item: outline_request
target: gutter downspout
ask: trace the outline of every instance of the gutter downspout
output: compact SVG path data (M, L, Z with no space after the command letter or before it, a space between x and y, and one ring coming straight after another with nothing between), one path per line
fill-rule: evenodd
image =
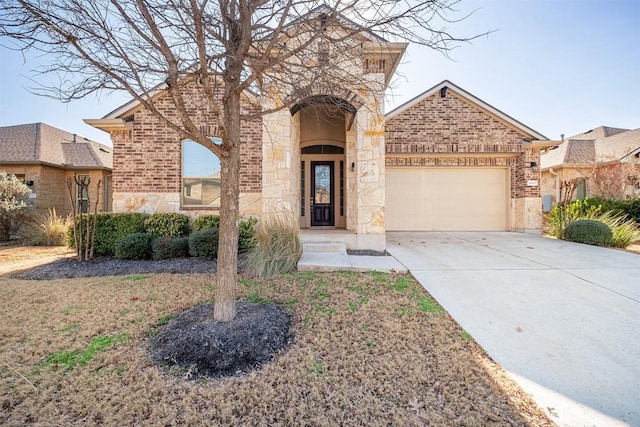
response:
M554 172L553 168L549 168L550 175L551 173L555 178L555 182L554 186L556 199L556 205L559 201L560 194L559 183L559 174L558 174L555 172Z

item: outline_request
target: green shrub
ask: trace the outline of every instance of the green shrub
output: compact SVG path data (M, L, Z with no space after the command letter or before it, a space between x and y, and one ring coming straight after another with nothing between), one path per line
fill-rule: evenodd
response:
M115 257L121 259L150 259L152 256L152 248L155 237L147 233L134 233L123 237L116 242L115 247Z
M254 236L256 231L255 226L257 223L257 219L253 218L249 218L248 220L240 220L238 227L238 252L245 252L254 246ZM197 218L194 222L193 227L194 231L200 231L214 228L219 229L220 221L220 217L217 215L204 215Z
M189 241L188 237L160 237L155 239L152 249L153 255L153 259L158 260L162 259L186 257L189 255Z
M280 274L295 271L298 262L302 254L302 247L299 238L299 229L296 223L289 217L285 215L262 221L255 234L255 246L249 251L249 255L247 261L247 267L254 271L260 277L268 277L276 274Z
M146 231L144 222L148 215L143 213L98 213L97 217L95 247L95 254L101 256L113 256L116 242L123 237L135 233L142 233ZM69 227L67 235L67 245L74 248L73 227ZM83 214L78 224L81 228L85 234L87 214Z
M219 228L220 217L217 215L202 215L195 219L193 226L194 231L200 231L211 228Z
M587 202L588 198L583 200L577 200L567 205L557 204L545 217L543 227L544 232L557 238L564 238L564 231L567 224L578 219L595 219L596 215L601 212L601 206Z
M27 225L32 215L33 207L29 201L28 196L31 192L28 186L21 181L13 174L8 174L5 170L0 170L0 241L10 240L13 237L17 237L22 228Z
M190 229L190 221L188 215L177 213L155 213L148 216L144 221L146 232L157 237L179 237L188 236Z
M608 225L600 221L587 219L581 219L569 223L565 228L564 233L564 237L566 240L600 246L608 246L611 244L612 236L612 232Z
M599 212L603 213L606 212L611 212L616 215L626 215L630 219L637 223L640 223L640 198L636 199L615 200L600 198L587 198L582 201L582 206L588 206L597 208Z
M217 257L218 247L218 238L219 236L217 228L209 228L200 231L196 231L191 234L188 239L189 251L190 255L196 257L201 257L209 259L214 259Z
M238 252L245 252L255 246L255 239L257 219L251 218L247 220L241 220L239 223Z

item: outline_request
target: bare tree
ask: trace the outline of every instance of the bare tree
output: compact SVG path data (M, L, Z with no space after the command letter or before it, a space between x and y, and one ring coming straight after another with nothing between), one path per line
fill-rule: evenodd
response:
M69 177L66 178L66 185L72 208L73 224L72 222L75 249L77 261L87 261L94 258L94 252L97 223L98 205L100 201L100 196L101 180L98 181L96 188L96 198L93 215L91 212L91 200L89 195L90 177L86 176L76 176L75 178ZM81 207L79 201L86 203L86 208ZM76 198L77 195L82 195L82 198ZM74 193L74 185L75 187L75 196ZM86 210L86 214L82 213Z
M599 162L595 162L588 167L582 167L578 171L582 176L586 178L592 189L592 194L608 199L619 200L629 197L634 198L640 194L640 165L632 161L622 161L618 159L609 158Z
M328 4L315 0L30 0L3 0L0 6L0 35L11 38L11 48L40 51L48 62L38 72L59 77L59 85L41 88L41 93L68 101L99 91L126 91L158 119L184 139L190 139L206 147L219 157L221 165L220 249L218 267L218 282L214 318L220 321L231 321L235 316L240 157L242 109L242 95L252 92L260 101L268 98L277 87L290 91L314 86L355 83L361 74L350 71L348 63L362 47L356 36L362 33L375 34L378 41L409 42L430 47L445 53L454 47L475 37L455 37L447 30L456 0L430 0L399 2L383 0L338 0ZM219 144L212 141L212 135L197 126L187 108L180 84L189 79L198 81L206 110L214 113ZM160 89L166 90L175 107L175 116L168 116L158 109L152 95ZM265 102L258 114L268 114L300 97L288 96L281 103ZM332 61L317 61L318 53L324 50Z

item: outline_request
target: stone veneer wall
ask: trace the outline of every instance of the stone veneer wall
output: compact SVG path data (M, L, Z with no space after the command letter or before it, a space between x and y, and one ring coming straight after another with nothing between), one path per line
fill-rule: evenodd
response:
M262 164L262 189L263 211L265 215L274 215L291 214L294 220L298 221L298 214L300 210L300 192L299 188L300 176L299 119L298 115L292 116L288 109L283 109L263 117L262 151L263 155Z
M357 216L355 228L358 235L379 235L384 239L385 225L385 125L383 92L384 80L384 74L368 74L368 87L374 89L367 92L365 98L366 102L357 112L357 126L355 143L356 175L354 192L348 196L356 199L355 212Z
M181 182L181 139L178 134L155 117L146 109L142 108L134 112L131 131L115 131L111 133L114 150L113 189L113 210L117 212L128 211L155 212L174 212L185 211L195 216L200 213L210 213L218 210L214 208L199 209L182 208L180 204ZM242 158L240 175L241 211L243 215L254 215L259 213L256 204L262 189L262 124L257 114L261 108L245 98L243 104L244 113L254 113L254 118L243 121L241 135L242 140L241 153ZM216 123L215 115L210 111L195 82L185 83L182 89L189 113L198 127L214 129ZM157 109L169 117L176 117L174 107L169 96L162 96L155 101ZM216 95L221 96L221 91Z
M528 149L523 139L529 137L511 126L467 101L450 89L444 98L437 93L412 106L386 123L386 166L452 166L461 167L508 166L510 171L511 217L511 228L516 230L539 229L541 225L540 172L530 168L530 161L540 165L540 154L538 149ZM537 185L527 185L532 180L537 181Z

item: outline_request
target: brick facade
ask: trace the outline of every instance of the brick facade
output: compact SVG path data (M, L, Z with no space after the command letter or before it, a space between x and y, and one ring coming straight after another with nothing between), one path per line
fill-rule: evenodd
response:
M132 131L117 130L110 133L114 148L114 180L113 185L115 193L181 193L181 139L177 132L171 129L146 109L142 108L133 113ZM253 114L253 118L244 120L241 133L242 142L241 151L242 155L240 177L240 193L260 193L262 183L262 122L257 114ZM216 117L208 108L194 81L184 85L182 89L184 97L188 102L187 109L196 126L213 128L216 124ZM155 101L156 108L172 120L177 120L174 106L169 96L164 95ZM245 98L243 107L245 115L255 113L260 109Z
M435 94L410 107L397 116L387 121L385 130L386 144L386 166L460 166L483 167L508 166L511 171L511 198L540 197L540 186L526 186L529 180L540 180L540 173L530 167L531 161L540 164L539 150L524 148L526 135L449 90L445 97Z

